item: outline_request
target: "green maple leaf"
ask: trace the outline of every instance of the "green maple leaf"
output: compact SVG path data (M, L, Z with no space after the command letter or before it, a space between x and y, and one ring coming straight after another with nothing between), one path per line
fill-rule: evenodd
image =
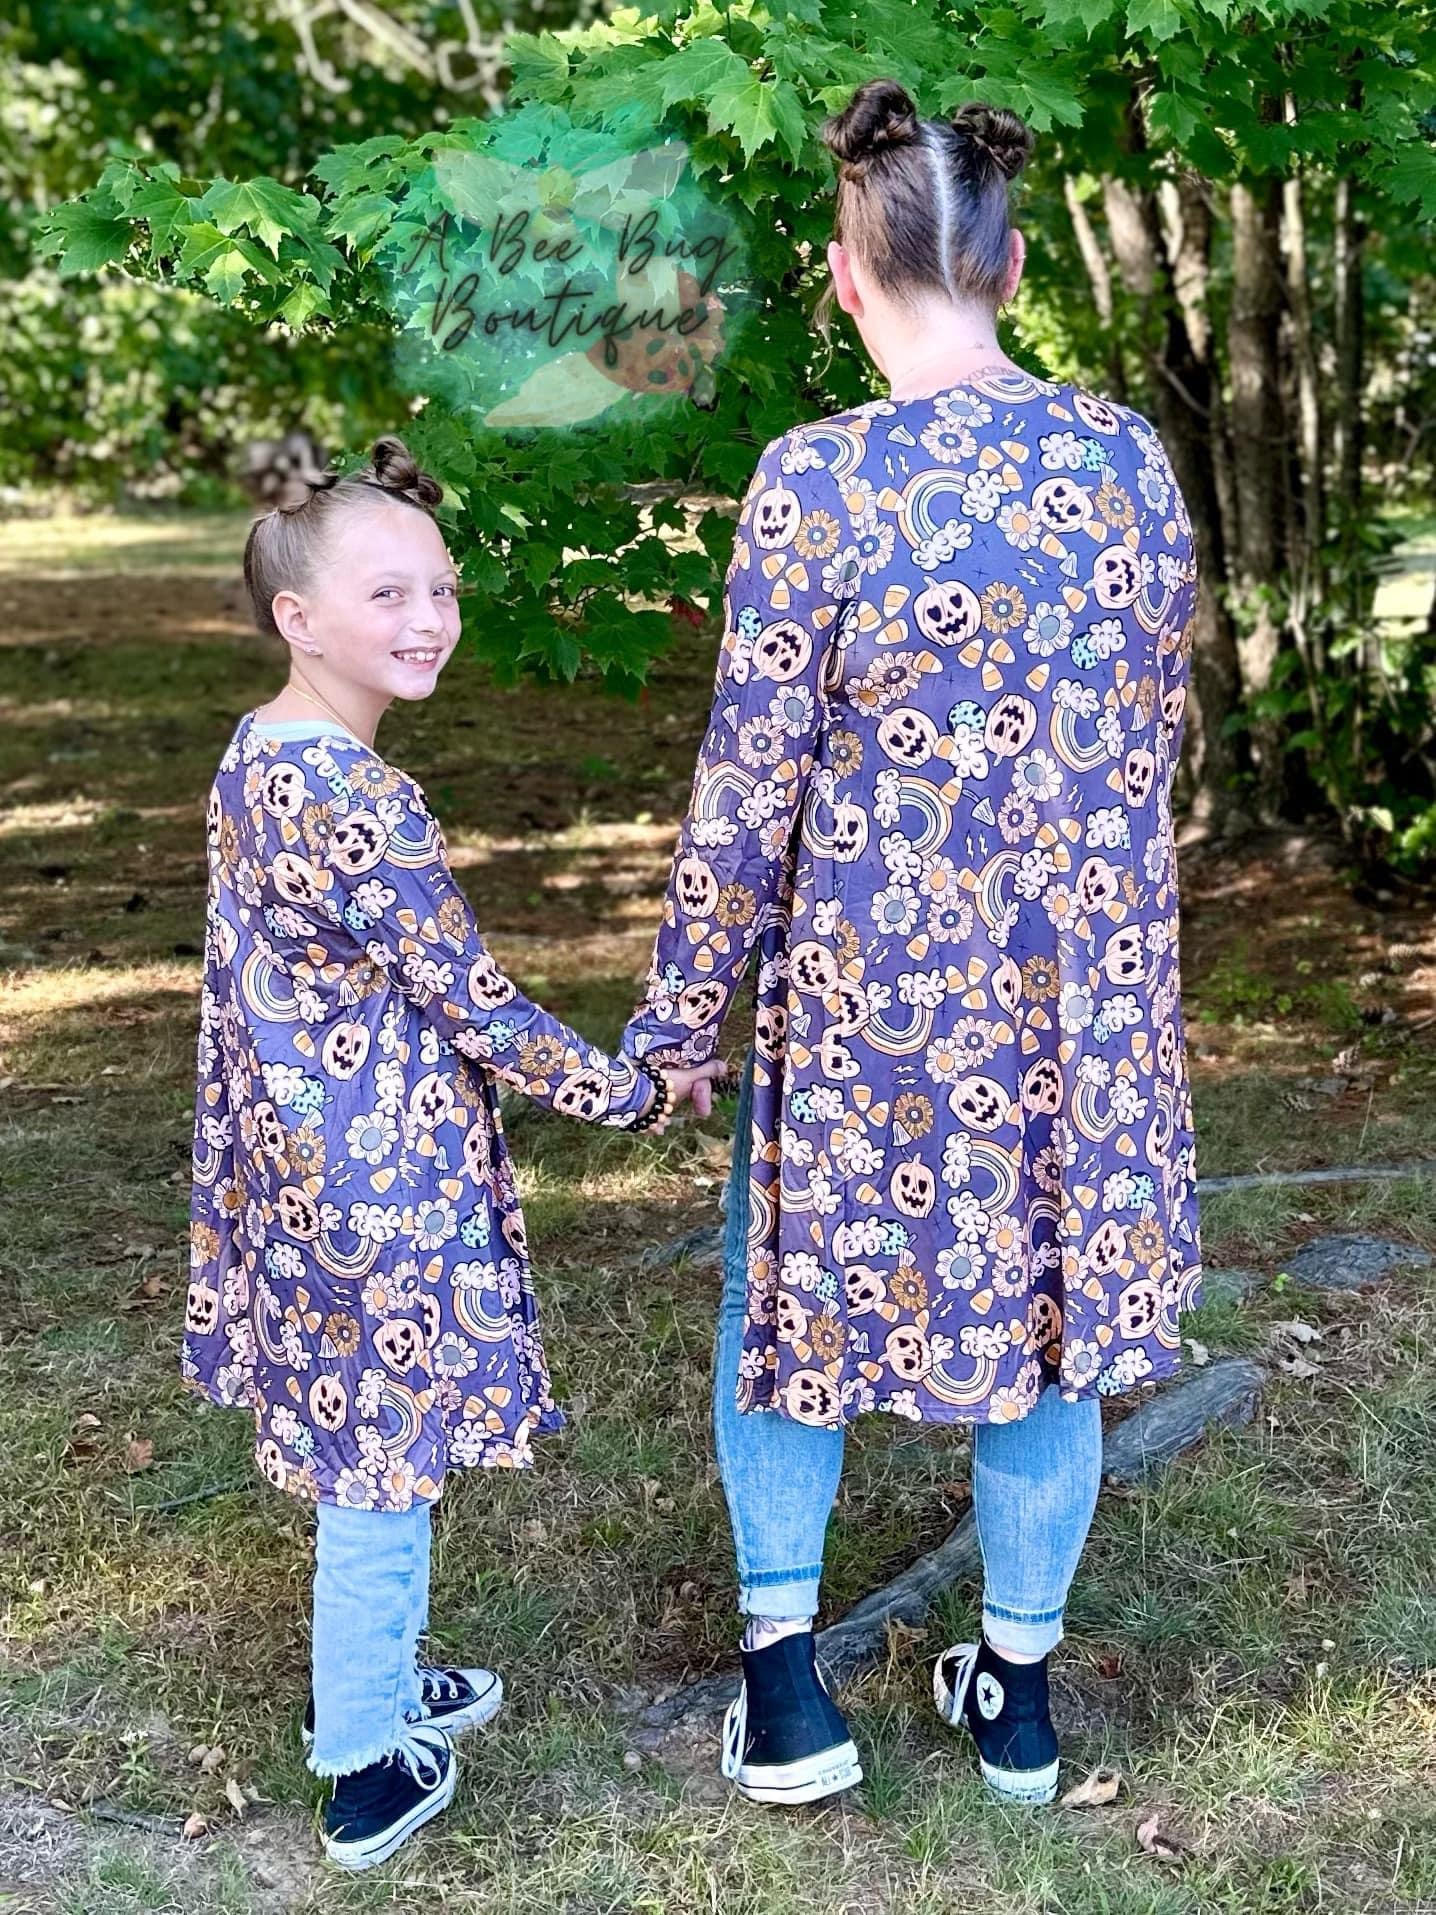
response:
M1392 197L1403 203L1416 202L1424 219L1436 217L1436 152L1424 144L1412 143L1406 150L1379 168L1379 177L1382 185Z
M293 331L299 332L311 317L329 312L328 301L325 295L319 288L308 282L301 282L281 305L278 314Z
M781 140L795 161L800 155L807 131L798 94L788 81L765 82L741 61L742 73L725 80L707 99L709 130L732 132L741 145L745 162L749 162L764 145Z
M570 60L568 50L551 34L514 33L505 40L505 58L513 73L512 97L554 102L562 99L568 91L570 80Z
M151 261L157 261L174 251L195 212L197 201L179 190L169 178L158 178L146 181L131 198L128 210L131 218L144 218L149 228Z
M83 200L58 206L50 215L40 236L39 249L44 256L58 256L60 273L64 277L93 272L124 259L134 235L134 227L128 219L114 217Z
M179 275L192 281L201 281L219 296L218 287L231 283L237 268L228 256L236 253L240 262L267 283L274 284L279 276L265 256L249 241L224 234L210 221L199 221L188 228L176 269ZM217 276L217 285L211 285L209 276L213 268L222 261L227 261Z
M316 226L319 209L317 202L269 178L262 177L242 182L216 181L204 197L203 209L223 234L234 235L243 226L278 259L280 242L288 234L304 234Z
M1173 0L1129 0L1127 11L1127 30L1130 37L1144 36L1157 42L1172 38L1183 29L1184 20Z
M751 68L721 40L706 37L692 43L662 62L656 73L659 99L664 108L683 102L709 102L720 89L738 85L752 78Z
M204 284L214 297L224 304L231 304L243 289L249 263L238 247L227 243L224 249L215 256L204 274Z

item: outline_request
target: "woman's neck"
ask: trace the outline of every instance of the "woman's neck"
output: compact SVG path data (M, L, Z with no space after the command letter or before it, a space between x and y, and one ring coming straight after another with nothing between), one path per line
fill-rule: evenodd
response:
M934 345L930 334L896 343L885 355L881 368L888 380L890 397L896 402L933 396L981 372L997 368L1017 370L997 340L995 328L976 320L957 339L950 336Z

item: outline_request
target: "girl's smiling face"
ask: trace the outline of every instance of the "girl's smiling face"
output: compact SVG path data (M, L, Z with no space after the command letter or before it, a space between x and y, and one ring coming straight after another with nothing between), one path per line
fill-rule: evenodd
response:
M305 677L345 712L384 706L393 699L426 699L459 640L461 621L457 596L458 580L439 527L427 513L403 504L378 502L343 513L304 591L280 591L272 602L276 625L297 653Z

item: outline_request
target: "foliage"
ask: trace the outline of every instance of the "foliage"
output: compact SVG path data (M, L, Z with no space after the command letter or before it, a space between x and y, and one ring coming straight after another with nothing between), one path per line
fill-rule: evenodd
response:
M685 514L683 496L741 490L763 443L797 419L842 408L878 389L846 332L826 350L807 313L824 277L832 168L817 131L866 76L894 73L932 114L977 94L1023 112L1042 137L1022 202L1031 265L1014 321L1028 360L1119 394L1189 441L1179 472L1199 511L1214 610L1202 657L1231 654L1227 683L1201 686L1209 806L1328 803L1360 831L1372 817L1403 830L1430 800L1424 658L1408 647L1394 676L1371 621L1375 558L1361 460L1342 459L1339 442L1366 422L1365 462L1411 484L1428 468L1436 393L1427 244L1436 209L1436 126L1421 114L1436 72L1436 8L1342 0L1011 0L1001 7L871 0L660 0L579 29L514 36L509 112L370 138L316 157L308 188L262 172L126 152L49 220L42 244L67 276L109 270L188 289L278 335L394 337L440 331L456 281L432 255L408 301L395 299L396 261L452 210L445 168L495 158L568 183L544 209L563 228L599 136L633 154L669 137L686 141L694 176L737 233L745 268L717 379L688 405L642 397L564 432L494 428L430 359L410 436L451 489L454 541L479 604L470 625L499 669L571 677L587 659L619 684L636 683L671 634L673 612L716 602L730 534L718 508ZM1237 388L1234 369L1252 290L1240 280L1234 209L1240 192L1273 212L1266 240L1304 280L1306 308L1272 320L1258 392L1281 388L1279 421ZM1242 450L1295 441L1295 367L1305 353L1323 416L1312 470L1291 453L1270 494L1277 523L1259 571L1242 545ZM1307 265L1293 268L1268 185L1292 184L1306 231ZM1409 800L1382 786L1393 736L1419 775ZM1114 222L1124 203L1141 228L1135 264ZM395 357L413 381L414 352Z
M318 150L376 127L412 131L444 121L456 96L409 72L375 63L371 46L347 47L348 90L335 95L300 70L294 28L268 0L129 0L121 7L93 7L81 0L11 0L0 23L0 409L7 420L5 480L110 494L122 487L193 495L232 470L235 442L303 421L323 437L391 423L400 398L393 385L386 339L349 327L342 344L316 334L299 341L257 335L241 313L220 309L208 294L166 296L130 282L58 282L53 272L36 268L32 250L34 218L90 185L107 160L123 152L188 169L301 178ZM454 17L442 0L384 0L389 14L416 27Z

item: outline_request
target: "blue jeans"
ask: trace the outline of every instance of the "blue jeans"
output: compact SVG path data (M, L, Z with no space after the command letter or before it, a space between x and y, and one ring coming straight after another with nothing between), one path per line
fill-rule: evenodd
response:
M816 1614L827 1524L840 1482L844 1447L843 1431L810 1427L774 1411L739 1412L735 1396L746 1303L752 1056L741 1085L726 1213L724 1284L715 1354L714 1425L716 1451L735 1543L742 1613L785 1620ZM1020 1655L1043 1656L1061 1640L1063 1610L1093 1516L1101 1475L1101 1413L1094 1397L1068 1403L1050 1386L1021 1421L973 1427L972 1500L984 1567L983 1630L994 1647Z
M427 1621L431 1534L430 1503L417 1500L407 1512L377 1511L325 1503L318 1504L313 1599L312 1658L315 1736L308 1766L318 1775L335 1776L358 1770L392 1752L423 1710L414 1652Z

